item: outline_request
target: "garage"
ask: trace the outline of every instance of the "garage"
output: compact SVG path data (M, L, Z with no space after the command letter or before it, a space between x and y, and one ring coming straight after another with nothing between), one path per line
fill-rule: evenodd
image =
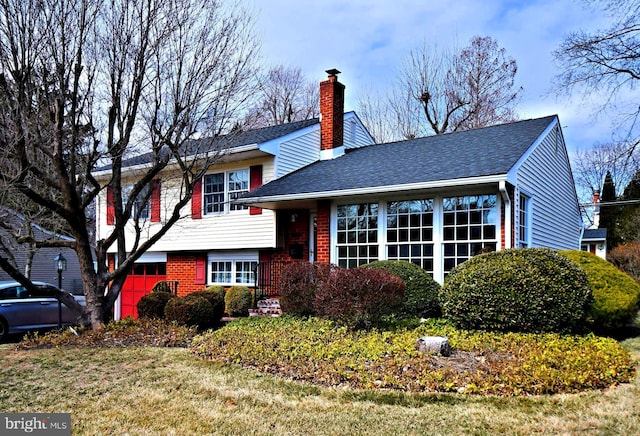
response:
M120 300L120 318L124 318L128 316L138 317L136 306L141 297L151 292L152 289L156 282L166 280L166 262L135 263L126 280L121 291Z

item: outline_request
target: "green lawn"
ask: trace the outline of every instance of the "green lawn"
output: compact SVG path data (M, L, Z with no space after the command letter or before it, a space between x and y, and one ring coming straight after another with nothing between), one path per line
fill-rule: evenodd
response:
M193 434L448 434L525 434L540 433L563 434L640 434L640 380L637 376L633 383L605 390L572 395L509 398L487 397L453 394L410 394L321 388L275 378L251 371L201 360L182 348L155 348L149 347L72 349L68 348L15 351L15 344L0 345L0 409L4 412L71 412L74 434L188 435ZM623 342L636 359L640 359L640 337Z

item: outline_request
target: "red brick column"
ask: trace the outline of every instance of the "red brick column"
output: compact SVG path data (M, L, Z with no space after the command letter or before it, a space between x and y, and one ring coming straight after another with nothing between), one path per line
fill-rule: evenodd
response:
M317 259L319 263L330 263L330 201L318 201L317 218L317 245L316 249L317 253Z
M196 284L196 253L180 254L167 253L167 258L166 270L167 270L166 281L178 281L178 295L183 296L192 292L205 289L203 284Z

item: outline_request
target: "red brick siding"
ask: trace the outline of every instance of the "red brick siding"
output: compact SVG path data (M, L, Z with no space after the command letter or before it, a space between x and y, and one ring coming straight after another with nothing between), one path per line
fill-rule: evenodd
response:
M167 271L167 281L178 281L178 295L181 296L204 289L204 285L196 283L196 265L198 257L203 255L196 253L185 253L177 254L167 253L167 263L166 267Z
M321 263L330 263L330 201L318 201L317 220L317 241L316 245L317 257L317 261Z

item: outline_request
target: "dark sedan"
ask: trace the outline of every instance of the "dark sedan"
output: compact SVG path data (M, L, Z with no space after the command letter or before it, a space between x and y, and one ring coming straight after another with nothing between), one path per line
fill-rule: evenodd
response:
M61 325L77 324L76 316L70 309L63 304L62 307L61 318L59 318L58 301L54 296L57 289L54 285L41 282L33 282L36 286L36 292L31 292L18 282L0 282L0 341L10 334L22 333L33 330L52 328L57 327L60 321ZM84 296L74 294L74 298L82 305L86 304Z

